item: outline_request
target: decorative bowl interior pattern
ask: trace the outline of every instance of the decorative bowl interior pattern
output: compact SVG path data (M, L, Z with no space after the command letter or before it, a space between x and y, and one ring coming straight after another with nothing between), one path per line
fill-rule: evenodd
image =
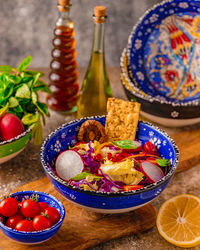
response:
M94 119L105 125L105 116L101 117L92 117L75 120L63 125L48 135L41 148L41 162L46 174L54 186L64 197L77 204L95 211L105 213L113 213L126 212L137 208L145 204L158 196L164 189L173 175L177 167L179 156L178 149L173 140L163 131L149 123L139 122L138 125L136 136L143 144L149 140L150 140L158 147L162 157L169 159L172 163L172 167L166 176L159 181L142 189L129 192L107 193L81 190L69 184L65 181L59 178L55 173L54 167L55 161L59 153L67 149L71 146L74 146L77 142L77 134L82 123L89 119Z
M29 142L31 138L31 131L32 130L28 129L26 131L19 135L9 140L0 142L0 164L1 164L13 158L23 150Z
M31 198L33 194L38 196L37 197L39 202L44 202L48 203L48 205L55 208L59 210L60 216L60 220L54 225L50 228L45 230L30 232L25 232L17 231L8 227L1 222L0 223L0 228L5 235L15 241L25 244L35 244L43 242L47 240L53 236L58 230L61 226L65 217L65 211L64 207L60 201L51 195L43 192L35 191L21 191L11 194L10 196L15 198L19 201L23 201L25 199Z
M133 101L137 100L141 105L141 114L146 118L165 126L172 127L177 127L191 125L200 122L200 111L198 102L183 102L179 102L167 101L165 97L160 95L153 97L145 93L137 86L136 82L130 79L127 68L127 56L126 49L124 49L121 56L120 67L121 65L121 81L125 92L129 100Z
M185 1L179 0L168 0L156 5L145 13L134 27L128 41L128 63L130 76L144 92L154 97L160 94L166 97L166 100L176 102L199 102L200 98L200 75L199 71L200 45L200 32L199 27L200 21L200 17L199 13L200 9L200 3L196 0L189 0Z

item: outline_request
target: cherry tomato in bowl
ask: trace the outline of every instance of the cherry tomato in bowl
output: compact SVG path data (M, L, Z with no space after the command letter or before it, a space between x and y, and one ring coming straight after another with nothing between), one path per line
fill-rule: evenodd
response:
M62 224L64 220L65 214L65 210L63 204L57 199L51 195L43 192L33 191L22 191L11 194L10 197L14 198L19 202L23 201L22 202L22 207L24 201L33 197L37 197L38 201L38 203L41 202L47 203L48 206L54 208L59 212L60 216L59 220L58 220L53 226L51 222L48 224L52 226L45 229L40 228L42 229L39 231L31 231L33 225L33 230L35 230L32 220L33 219L28 219L31 222L24 222L23 221L27 219L23 217L23 220L18 222L15 227L17 230L14 229L10 227L6 226L5 217L0 214L1 219L0 222L0 228L3 233L11 239L18 242L26 244L35 244L40 243L49 239L50 238L58 231ZM20 207L20 205L16 215L17 216L19 216ZM26 227L30 229L28 233ZM22 225L18 225L21 221L22 222ZM21 230L25 227L26 231ZM0 203L3 199L4 201L4 198L0 200ZM41 209L39 213L41 214Z

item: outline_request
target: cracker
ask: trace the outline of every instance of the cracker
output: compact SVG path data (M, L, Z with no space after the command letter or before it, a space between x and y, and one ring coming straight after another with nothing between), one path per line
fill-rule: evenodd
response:
M108 137L109 141L124 140L126 139L133 140L135 139L135 136L139 117L140 105L140 104L136 102L125 101L120 99L114 98L109 98L107 104L107 113L105 129Z

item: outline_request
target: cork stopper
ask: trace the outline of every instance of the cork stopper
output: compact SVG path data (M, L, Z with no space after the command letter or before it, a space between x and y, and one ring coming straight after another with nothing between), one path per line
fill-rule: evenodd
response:
M106 14L106 7L104 6L97 6L95 7L94 8L94 17L95 17L94 21L98 23L102 23L105 22Z
M58 10L61 12L65 12L69 11L70 7L70 0L58 0Z

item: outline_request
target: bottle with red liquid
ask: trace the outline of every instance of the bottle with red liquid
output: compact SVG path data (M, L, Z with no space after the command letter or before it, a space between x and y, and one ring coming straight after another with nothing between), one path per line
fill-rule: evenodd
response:
M50 64L51 71L49 75L50 84L49 85L52 95L47 96L47 103L50 108L56 111L67 113L71 113L76 111L76 104L78 95L79 87L77 81L78 77L77 70L76 54L75 45L75 41L74 36L75 34L73 21L70 19L69 14L71 5L69 0L59 0L58 3L59 17L56 23L56 26L54 30L54 38L52 42L53 46L52 55L52 60Z

